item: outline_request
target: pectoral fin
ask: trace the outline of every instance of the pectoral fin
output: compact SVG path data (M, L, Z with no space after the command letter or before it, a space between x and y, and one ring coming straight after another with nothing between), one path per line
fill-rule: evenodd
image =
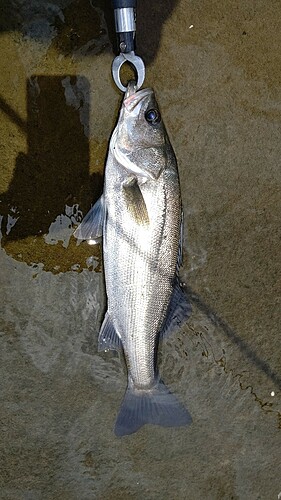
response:
M146 205L143 196L136 178L133 178L132 180L126 182L122 186L123 191L127 205L128 210L133 218L137 224L141 225L145 225L149 224L149 218Z
M79 226L74 232L74 236L78 239L83 240L91 240L91 242L99 243L102 237L105 217L106 211L104 199L103 194L86 215Z

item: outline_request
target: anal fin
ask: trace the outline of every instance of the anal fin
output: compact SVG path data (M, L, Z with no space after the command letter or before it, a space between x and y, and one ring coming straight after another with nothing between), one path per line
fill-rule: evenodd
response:
M114 350L118 350L122 349L122 343L120 338L114 327L109 315L107 311L104 319L99 333L98 342L98 351Z

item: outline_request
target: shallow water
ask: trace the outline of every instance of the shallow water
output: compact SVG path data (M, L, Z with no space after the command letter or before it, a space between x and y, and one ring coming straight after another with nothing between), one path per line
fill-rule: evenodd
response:
M113 427L126 384L125 366L114 353L97 354L97 337L106 304L99 248L76 243L72 235L73 227L100 194L106 149L120 103L120 95L112 83L110 73L113 37L111 14L105 2L75 1L4 3L1 26L1 114L0 211L2 232L0 258L1 300L0 308L1 382L0 498L7 499L170 499L277 499L281 491L280 412L281 367L280 362L280 214L281 203L280 138L280 31L277 27L278 4L237 2L235 10L231 2L200 3L180 0L156 3L150 17L144 0L139 10L139 52L149 62L146 84L154 87L178 159L185 218L184 265L181 272L194 308L191 318L181 330L164 341L159 350L160 373L167 384L189 408L194 420L189 428L169 429L146 426L133 435L120 439L113 434Z

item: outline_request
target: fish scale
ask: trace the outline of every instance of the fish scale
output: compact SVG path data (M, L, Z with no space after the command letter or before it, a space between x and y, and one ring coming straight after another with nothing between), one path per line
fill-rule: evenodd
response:
M163 171L157 180L147 181L140 189L147 207L150 220L149 227L139 228L126 212L126 202L122 197L122 191L120 187L128 175L126 170L112 159L107 165L107 176L104 194L107 207L108 205L106 250L105 259L107 294L109 299L108 312L111 317L116 317L114 324L121 338L126 357L129 361L129 374L136 387L151 387L155 381L154 354L158 333L164 318L172 288L172 279L175 275L180 226L180 204L178 191L176 197L168 194L167 177L167 170ZM179 190L176 172L174 182L169 184L171 190ZM124 301L120 302L119 290L123 290L124 296ZM112 260L111 256L116 254L116 245L119 250L118 257ZM167 232L167 238L163 239L163 232Z

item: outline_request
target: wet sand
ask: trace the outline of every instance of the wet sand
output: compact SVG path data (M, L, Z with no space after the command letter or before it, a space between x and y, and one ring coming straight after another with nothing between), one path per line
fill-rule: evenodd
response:
M279 3L217 1L209 3L181 0L138 3L138 51L147 63L146 85L154 87L178 161L185 218L183 277L193 305L191 321L160 345L159 359L161 376L189 409L194 419L190 428L168 429L146 426L137 433L121 439L114 436L113 426L127 382L123 363L114 353L97 354L97 336L105 305L100 247L77 245L72 235L74 226L100 195L107 147L122 97L112 82L110 71L113 54L114 36L111 13L106 2L66 1L41 2L4 2L1 19L0 102L1 131L0 194L1 231L0 270L1 293L0 318L1 394L0 497L7 500L67 499L147 499L273 500L281 493L280 468L280 391L281 387L280 312L281 281L280 262L281 168L280 116L281 40Z

